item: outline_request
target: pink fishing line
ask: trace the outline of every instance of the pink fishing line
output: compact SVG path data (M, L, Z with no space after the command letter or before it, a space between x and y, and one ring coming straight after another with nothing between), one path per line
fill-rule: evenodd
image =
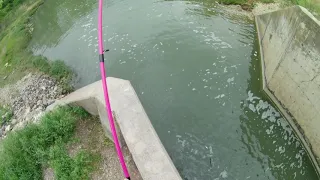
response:
M124 175L127 179L130 179L126 164L125 163L123 154L121 150L116 130L114 123L114 119L113 119L111 107L109 99L108 90L106 80L105 66L104 65L103 56L104 52L103 47L102 26L102 16L103 0L99 0L99 5L98 24L98 32L99 50L99 54L102 61L100 61L100 67L102 82L103 89L105 100L106 108L108 116L110 126L112 133L113 138L118 156Z

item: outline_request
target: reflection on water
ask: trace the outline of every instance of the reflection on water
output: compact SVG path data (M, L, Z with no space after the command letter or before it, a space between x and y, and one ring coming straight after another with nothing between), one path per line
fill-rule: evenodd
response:
M130 80L133 85L165 147L183 178L188 180L217 179L289 179L317 179L316 174L306 153L289 126L261 91L261 83L259 57L253 22L241 17L223 12L216 4L209 0L187 1L108 0L105 5L104 14L104 35L105 47L111 49L106 55L107 75ZM77 88L100 79L97 61L97 31L96 27L97 7L96 1L86 0L71 0L67 2L60 0L48 0L34 16L35 29L33 39L30 46L36 54L42 54L50 59L62 59L78 73Z
M54 1L50 2L50 6L43 5L47 8L50 8L50 11L38 11L36 16L32 17L34 22L40 22L34 24L34 28L32 46L35 48L47 48L56 46L63 37L68 35L67 31L71 29L78 20L80 18L91 12L97 7L95 1L89 0L82 0L81 4L70 1Z

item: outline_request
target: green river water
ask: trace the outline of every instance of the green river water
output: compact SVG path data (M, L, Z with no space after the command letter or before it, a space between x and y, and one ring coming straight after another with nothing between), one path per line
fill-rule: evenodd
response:
M268 180L316 180L318 177L306 152L288 124L261 91L261 74L258 47L254 22L246 18L226 13L212 1L204 0L194 1L124 0L106 0L104 10L104 31L105 47L111 49L106 55L107 75L130 80L167 151L184 180ZM93 0L47 0L33 17L34 28L33 37L30 46L35 54L41 54L51 59L63 59L77 74L75 84L77 88L81 87L100 79L97 51L97 2Z

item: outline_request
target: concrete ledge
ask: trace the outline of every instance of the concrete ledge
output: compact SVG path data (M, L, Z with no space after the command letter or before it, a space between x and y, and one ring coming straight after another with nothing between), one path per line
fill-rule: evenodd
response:
M128 148L143 179L150 180L150 179L165 180L181 180L181 178L173 163L162 144L147 115L134 90L129 81L110 77L107 78L110 100L118 126L118 134L123 134L119 139L123 138ZM97 81L72 93L48 107L48 111L59 105L74 103L84 108L93 115L99 115L103 127L106 131L106 136L112 140L104 100L101 81Z
M282 113L286 118L303 144L319 175L320 171L319 165L320 159L320 129L320 78L318 75L320 72L320 24L305 8L298 6L293 7L265 14L260 15L255 18L260 47L263 81L263 89L265 92L277 106Z

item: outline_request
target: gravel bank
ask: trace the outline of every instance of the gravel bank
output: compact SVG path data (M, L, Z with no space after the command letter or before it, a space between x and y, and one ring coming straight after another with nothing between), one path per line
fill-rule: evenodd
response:
M43 113L47 106L55 102L55 99L62 97L62 89L56 81L52 78L46 75L40 74L28 74L16 83L12 85L8 85L3 88L0 88L0 101L1 105L7 105L13 111L13 115L12 119L8 121L1 124L0 133L1 138L5 137L8 131L14 130L22 128L27 124L31 122L37 122Z

